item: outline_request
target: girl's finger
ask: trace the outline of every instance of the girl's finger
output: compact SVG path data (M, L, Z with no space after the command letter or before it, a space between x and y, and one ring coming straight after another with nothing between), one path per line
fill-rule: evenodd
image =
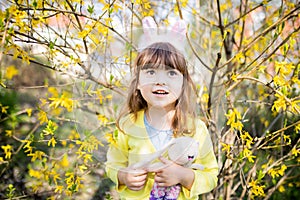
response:
M147 174L147 171L146 170L138 169L131 169L129 173L133 174L135 176L139 176Z
M165 178L162 176L155 176L154 178L155 182L165 182Z
M134 182L130 184L132 185L128 186L129 189L137 191L137 190L141 190L144 186L146 181L143 181L139 182Z

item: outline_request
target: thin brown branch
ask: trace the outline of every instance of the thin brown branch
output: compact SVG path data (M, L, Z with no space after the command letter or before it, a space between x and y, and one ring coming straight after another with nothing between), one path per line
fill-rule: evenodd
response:
M188 35L187 33L186 36L188 43L190 47L193 52L193 53L200 62L205 68L211 72L213 72L213 70L204 62L196 51L192 44Z
M227 24L226 24L224 28L227 28L231 26L247 16L252 12L261 7L264 6L264 3L261 3L255 6L249 10L247 12L247 9L245 9L245 12L236 19L232 21ZM267 0L266 3L270 2L272 0Z
M275 22L270 26L267 28L262 32L252 39L252 41L250 42L243 48L232 57L226 61L223 65L220 66L220 68L222 68L226 66L235 59L235 56L241 53L244 53L250 49L261 37L265 35L271 31L284 21L288 19L291 16L300 8L300 4L299 3L296 7L284 16ZM297 16L296 14L295 18Z
M258 67L262 65L261 64L268 60L280 47L286 43L293 34L299 31L300 27L297 28L293 31L295 32L290 33L287 37L282 40L280 44L275 47L269 54L262 59L262 61L255 65L245 76L248 76L257 70ZM227 91L229 92L235 88L236 86L242 82L241 78L240 80L237 80L234 84L229 87ZM262 57L263 53L262 53L257 57L249 64L244 68L247 69L253 64L261 57ZM270 46L269 44L268 47L263 50L263 52L266 52ZM272 43L275 42L274 40Z
M211 114L212 109L211 111L212 102L213 90L213 86L217 72L218 72L218 69L219 63L221 59L221 53L218 53L217 56L215 67L213 68L213 72L211 78L209 88L209 92L208 107L207 111L210 117L211 117L212 113Z
M180 19L183 19L183 17L181 9L179 0L176 0L176 5L178 9Z

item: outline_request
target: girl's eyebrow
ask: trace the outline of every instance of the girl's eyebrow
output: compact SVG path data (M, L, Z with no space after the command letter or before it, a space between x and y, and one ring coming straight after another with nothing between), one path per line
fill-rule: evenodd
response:
M146 64L140 69L143 70L151 69L155 69L159 68L157 69L171 70L176 69L175 67L167 65L161 64Z
M173 70L177 68L171 66L165 65L165 70Z
M147 64L143 66L142 66L141 70L145 70L154 68L153 65Z

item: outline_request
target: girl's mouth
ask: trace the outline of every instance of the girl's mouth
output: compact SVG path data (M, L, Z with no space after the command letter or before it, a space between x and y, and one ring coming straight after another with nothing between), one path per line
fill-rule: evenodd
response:
M153 94L160 95L166 95L170 93L164 90L156 90L152 92Z

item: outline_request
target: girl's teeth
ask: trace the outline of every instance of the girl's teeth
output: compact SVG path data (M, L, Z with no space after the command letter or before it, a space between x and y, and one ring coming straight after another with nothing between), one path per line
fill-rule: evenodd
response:
M154 91L154 93L159 94L167 94L167 92L162 90L157 90L159 91Z

